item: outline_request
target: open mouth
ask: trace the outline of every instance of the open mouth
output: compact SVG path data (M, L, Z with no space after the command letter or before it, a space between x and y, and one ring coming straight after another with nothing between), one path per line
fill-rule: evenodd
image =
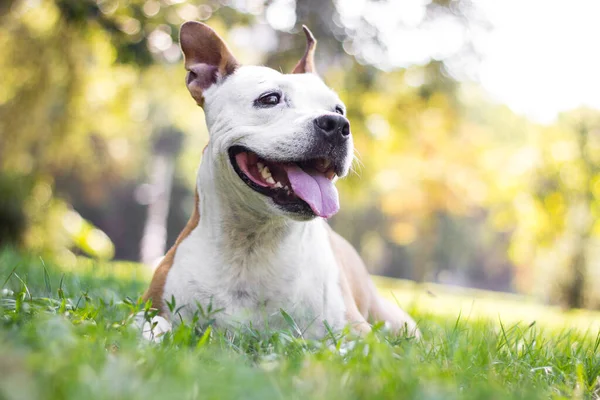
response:
M298 161L274 161L265 159L254 152L242 146L234 146L229 149L230 161L238 175L249 187L258 192L269 197L282 208L293 213L312 215L328 218L334 215L339 209L339 199L337 190L333 182L336 172L336 167L330 158L321 158Z

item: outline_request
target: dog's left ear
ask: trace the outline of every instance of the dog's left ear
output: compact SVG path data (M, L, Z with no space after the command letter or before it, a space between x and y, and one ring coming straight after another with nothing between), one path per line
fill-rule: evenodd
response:
M186 82L188 89L198 105L202 106L204 102L203 92L211 86L235 72L239 64L222 38L210 27L202 23L193 21L189 21L182 25L180 31L180 42L185 60L185 67L188 72L186 78Z
M307 42L307 46L304 55L295 67L292 72L292 73L296 74L301 73L312 73L317 74L314 62L314 55L316 48L317 42L312 33L305 24L302 27L306 37Z

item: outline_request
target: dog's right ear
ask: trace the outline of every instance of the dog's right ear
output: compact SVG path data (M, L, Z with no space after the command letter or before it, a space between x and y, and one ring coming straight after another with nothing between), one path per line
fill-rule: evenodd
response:
M204 102L203 92L212 85L218 82L234 72L239 64L221 37L210 27L202 23L193 21L189 21L182 25L180 31L180 42L185 61L185 67L188 72L186 78L186 82L188 89L198 105L202 106Z

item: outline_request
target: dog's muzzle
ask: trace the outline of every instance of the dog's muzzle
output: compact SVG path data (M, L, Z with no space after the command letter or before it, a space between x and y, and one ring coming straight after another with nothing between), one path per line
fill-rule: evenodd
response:
M327 219L339 211L339 199L337 189L334 184L335 177L345 175L347 166L347 158L351 156L350 126L348 120L341 115L327 114L313 120L314 132L312 143L302 152L300 157L293 159L284 159L266 156L247 147L236 145L229 149L230 162L238 175L253 190L271 198L280 208L288 212L309 217L319 216Z

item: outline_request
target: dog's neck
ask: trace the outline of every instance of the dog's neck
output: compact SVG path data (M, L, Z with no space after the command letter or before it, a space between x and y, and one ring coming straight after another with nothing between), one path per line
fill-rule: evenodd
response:
M297 240L311 224L311 222L299 222L280 216L258 211L249 204L242 193L231 189L231 185L217 176L214 168L215 162L207 150L199 169L197 182L198 186L200 220L198 229L204 239L208 239L217 251L223 256L228 255L239 257L261 253L261 257L273 253L283 244L291 240Z

